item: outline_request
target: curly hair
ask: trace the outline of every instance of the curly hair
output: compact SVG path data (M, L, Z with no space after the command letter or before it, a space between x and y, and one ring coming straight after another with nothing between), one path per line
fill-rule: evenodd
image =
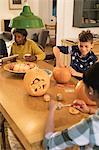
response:
M93 34L89 31L91 30L86 30L88 31L82 31L78 36L79 41L82 42L89 42L93 43Z
M28 33L27 33L26 29L14 29L13 34L18 33L19 33L24 36L27 37Z

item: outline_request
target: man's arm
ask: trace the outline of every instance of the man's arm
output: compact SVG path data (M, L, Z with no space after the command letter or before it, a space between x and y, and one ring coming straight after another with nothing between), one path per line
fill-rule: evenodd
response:
M53 52L55 56L56 60L56 66L59 67L64 67L63 61L61 59L60 49L56 46L53 48Z
M38 46L34 41L31 42L33 42L32 46L33 52L36 56L37 58L37 60L44 60L46 55L45 54Z

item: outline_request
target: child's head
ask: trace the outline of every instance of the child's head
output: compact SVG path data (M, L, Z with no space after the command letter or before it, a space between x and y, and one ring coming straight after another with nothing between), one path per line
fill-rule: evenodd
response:
M78 44L80 51L83 56L86 56L88 52L92 49L93 45L93 35L88 29L87 31L83 31L79 34L78 38L79 40L79 44Z
M90 42L92 45L93 41L93 34L89 31L91 30L86 30L88 31L82 31L79 35L78 37L80 42Z
M27 34L28 34L26 30L27 29L14 29L13 33L15 41L17 44L18 45L24 44L24 43L26 40Z
M98 62L94 64L89 68L89 70L88 71L84 73L83 78L83 82L85 83L86 87L86 92L88 95L92 100L95 99L95 100L99 99L99 62Z

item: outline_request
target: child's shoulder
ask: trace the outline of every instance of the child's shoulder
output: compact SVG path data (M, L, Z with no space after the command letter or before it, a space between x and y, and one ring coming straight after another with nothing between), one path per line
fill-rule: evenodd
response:
M79 52L80 51L78 45L73 45L72 47L72 51L75 52Z
M91 49L89 53L90 55L91 56L92 56L96 58L97 57L95 53L94 53Z
M73 45L72 48L77 49L79 49L78 45Z

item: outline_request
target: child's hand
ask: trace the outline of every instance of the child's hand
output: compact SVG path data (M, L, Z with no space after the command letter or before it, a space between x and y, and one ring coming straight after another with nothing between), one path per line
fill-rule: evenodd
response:
M77 76L78 72L71 67L69 67L69 70L72 76Z
M71 67L68 67L71 74L73 76L81 77L82 79L83 75L83 74L79 72L78 72Z
M89 113L89 108L83 100L76 99L78 100L74 100L73 103L73 107L77 108L79 110L84 113Z
M26 53L23 57L25 61L32 62L37 60L35 59L37 59L35 55L27 54Z

